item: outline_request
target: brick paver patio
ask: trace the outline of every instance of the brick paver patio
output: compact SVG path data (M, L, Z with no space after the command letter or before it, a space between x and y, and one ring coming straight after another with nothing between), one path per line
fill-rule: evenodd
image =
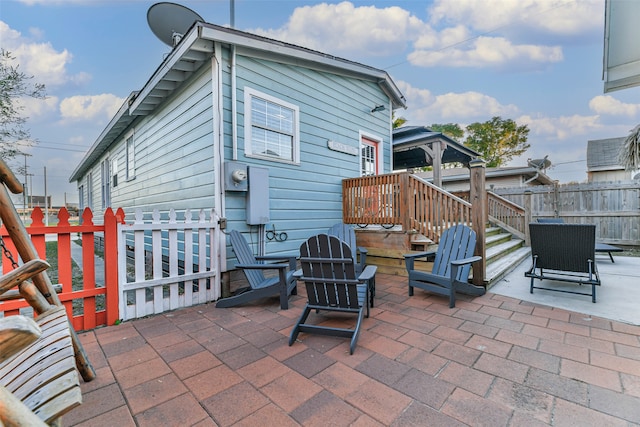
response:
M627 426L640 424L640 327L529 303L489 293L476 299L460 297L454 309L448 309L448 300L418 291L414 297L407 297L406 278L378 274L376 304L363 324L356 352L350 356L347 339L301 334L297 343L288 347L288 335L305 302L304 286L298 285L299 295L292 297L290 310L280 310L277 298L263 300L250 306L218 310L211 303L79 334L97 374L97 380L83 384L83 404L63 417L64 426L217 426L460 426Z

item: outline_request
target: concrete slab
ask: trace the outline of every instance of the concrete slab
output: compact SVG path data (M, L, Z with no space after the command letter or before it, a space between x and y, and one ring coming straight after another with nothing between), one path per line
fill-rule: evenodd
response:
M596 288L597 303L592 303L590 296L579 295L535 289L533 294L529 293L530 279L525 277L524 272L531 267L531 258L527 259L511 272L489 289L489 292L515 298L534 303L550 306L636 325L640 325L640 257L614 256L615 264L610 261L608 254L604 253L596 255L597 266L602 285ZM542 282L542 286L582 291L579 285L548 280ZM536 286L541 286L540 281L536 279ZM590 292L590 286L585 290Z

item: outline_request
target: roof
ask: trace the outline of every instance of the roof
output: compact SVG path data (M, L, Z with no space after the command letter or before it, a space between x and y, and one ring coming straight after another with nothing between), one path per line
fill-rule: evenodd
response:
M429 158L421 147L432 144L435 142L446 142L446 148L442 156L442 163L457 163L468 164L472 159L479 158L480 154L439 132L435 132L428 128L423 126L404 126L393 130L393 134L394 170L420 167L431 166L431 162Z
M239 54L281 62L355 78L377 83L383 92L389 97L393 108L406 108L405 99L387 72L376 68L302 47L230 28L202 22L196 22L162 62L141 90L132 93L94 143L70 177L69 182L77 181L109 148L133 122L139 116L145 116L154 111L157 106L180 89L182 83L192 76L213 56L216 42L226 46L235 46Z
M550 185L555 182L548 175L536 168L529 166L525 166L523 167L512 167L486 168L485 173L485 179L515 176L523 176L528 180L534 178L543 185ZM443 182L469 181L469 170L465 168L448 168L441 171ZM420 172L418 175L429 180L434 176L432 171Z
M624 168L619 161L619 154L624 144L626 137L619 137L615 138L612 138L596 140L589 140L587 146L587 170L590 172L598 171L623 170Z

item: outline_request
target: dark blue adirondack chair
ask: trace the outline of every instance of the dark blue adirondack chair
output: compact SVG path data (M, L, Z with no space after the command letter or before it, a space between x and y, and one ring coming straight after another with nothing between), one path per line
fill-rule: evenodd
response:
M216 303L216 307L223 308L240 305L257 299L276 295L280 295L280 305L282 309L288 309L288 296L297 293L296 282L294 275L296 268L296 256L286 257L281 255L267 256L255 256L246 240L241 233L233 229L229 234L233 250L239 262L235 268L242 269L249 284L249 288L241 290L236 295L221 299ZM273 277L264 277L263 270L277 270L278 275ZM275 262L270 264L265 261Z
M352 225L341 223L336 223L329 229L327 234L331 236L335 236L346 243L347 243L351 250L354 260L355 270L358 275L365 269L368 250L363 247L357 246L355 231ZM369 284L369 291L370 307L374 307L375 287L375 278L372 278Z
M351 249L346 243L334 236L321 234L312 237L302 244L300 248L301 279L305 283L308 301L301 316L292 330L289 341L289 345L293 345L300 332L351 338L349 353L353 354L359 335L361 322L364 316L369 317L369 310L367 302L368 283L376 274L376 266L367 266L361 274L357 275ZM313 309L317 312L324 311L355 314L357 316L354 328L343 328L327 326L321 324L307 324L306 320Z
M409 296L414 295L414 287L449 297L449 307L453 308L455 304L455 292L473 295L483 295L486 291L484 287L471 285L468 281L471 264L481 260L481 256L473 256L476 242L476 234L473 230L466 226L459 224L446 230L441 236L437 251L424 252L404 255L406 268L408 275ZM416 270L414 261L419 258L427 258L435 256L432 271L428 272Z

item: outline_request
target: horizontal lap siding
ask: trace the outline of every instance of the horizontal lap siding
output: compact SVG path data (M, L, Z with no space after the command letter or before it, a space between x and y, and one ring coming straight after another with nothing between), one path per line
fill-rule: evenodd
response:
M136 206L143 207L144 211L192 208L190 209L213 208L214 183L213 140L211 77L210 66L185 85L184 89L157 110L153 115L144 118L135 127L136 159L136 178L128 182L124 181L125 166L124 153L118 162L120 171L120 184L112 194L112 205L123 206L129 215Z
M376 105L389 103L376 83L264 60L238 56L237 61L238 149L238 160L249 165L257 165L269 168L270 202L271 223L266 227L269 231L275 226L277 232L285 231L289 237L285 242L267 241L267 253L296 252L303 241L313 234L326 231L329 226L342 220L342 179L360 176L359 157L327 149L327 141L331 140L360 149L360 131L383 139L385 166L385 171L389 171L389 114L371 114L370 110ZM300 110L300 164L296 165L255 159L244 156L244 90L246 86L298 106ZM244 196L227 193L227 215L232 227L246 231Z

